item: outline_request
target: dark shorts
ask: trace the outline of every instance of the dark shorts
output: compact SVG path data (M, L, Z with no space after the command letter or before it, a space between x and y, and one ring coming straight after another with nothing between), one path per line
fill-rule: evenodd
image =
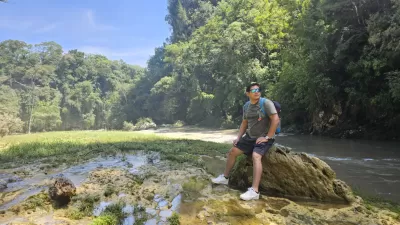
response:
M247 135L243 136L245 137L240 138L240 139L236 146L238 148L242 151L247 155L251 155L254 151L255 152L263 156L267 153L268 150L272 147L274 143L274 139L267 140L269 141L258 144L256 144L256 142L257 138L251 138Z

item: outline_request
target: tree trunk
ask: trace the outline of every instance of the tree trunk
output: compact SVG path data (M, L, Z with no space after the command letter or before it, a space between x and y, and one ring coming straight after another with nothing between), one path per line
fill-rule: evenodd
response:
M28 124L28 134L32 133L31 132L32 117L33 106L30 107L30 112Z
M34 100L34 84L32 79L31 86L31 94L30 98L31 96L30 103L30 109L28 125L28 134L32 133L31 132L31 127L33 116Z

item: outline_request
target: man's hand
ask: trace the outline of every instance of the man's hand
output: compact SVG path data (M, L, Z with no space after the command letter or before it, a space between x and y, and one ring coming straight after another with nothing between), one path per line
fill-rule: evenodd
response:
M237 139L233 140L233 146L236 146L239 140L239 138L235 138Z
M256 144L259 144L264 142L268 142L268 140L264 137L260 137L256 140Z

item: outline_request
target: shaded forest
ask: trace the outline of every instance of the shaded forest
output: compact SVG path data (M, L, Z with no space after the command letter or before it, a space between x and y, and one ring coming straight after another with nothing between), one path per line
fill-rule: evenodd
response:
M129 65L121 61L112 61L101 55L90 55L74 50L64 54L61 46L53 42L30 45L21 41L11 40L0 42L0 128L4 132L18 132L84 129L122 129L125 122L135 123L141 118L151 118L156 124L182 122L189 124L212 127L235 128L240 124L242 107L246 100L244 93L246 84L256 81L262 84L264 96L280 102L282 106L282 129L288 131L298 131L337 137L387 139L400 137L400 2L392 0L193 0L168 0L168 14L165 19L173 31L161 47L156 48L154 54L148 61L147 68Z

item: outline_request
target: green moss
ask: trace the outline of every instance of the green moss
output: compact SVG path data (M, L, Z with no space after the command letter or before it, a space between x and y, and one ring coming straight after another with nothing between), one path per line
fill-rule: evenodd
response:
M185 198L194 200L200 197L200 191L202 190L208 185L209 181L204 179L195 177L190 177L189 180L182 185L183 189L183 194L185 197Z
M136 217L134 225L144 225L148 219L146 215L145 217L137 218Z
M104 216L100 216L94 219L91 225L114 225L118 224L118 218L114 217L116 216L110 215L102 215Z
M170 217L166 220L168 221L170 225L180 225L179 214L178 214L175 212L174 212L171 217Z
M194 177L190 177L189 180L182 185L184 191L191 192L198 192L204 189L209 182L206 180L200 178Z
M34 195L30 197L21 204L21 207L25 210L33 210L39 207L41 208L45 208L50 205L51 205L51 201L49 197L45 192L41 192L40 194Z
M125 203L121 202L118 202L107 206L104 210L100 215L99 217L95 218L92 224L93 225L115 225L122 224L122 223L124 219L127 215L123 211L124 206L125 208Z
M100 196L93 194L83 194L72 197L71 201L71 205L68 210L66 216L71 219L78 220L83 218L86 216L92 216L93 211L94 209L94 205L100 200Z
M373 210L373 206L374 207L381 209L385 209L391 211L395 213L400 214L400 204L389 200L383 199L383 198L379 196L373 195L363 192L360 188L354 187L353 188L353 194L359 196L364 200L365 206L368 210Z
M125 203L121 202L117 202L119 203L113 203L115 204L108 205L102 213L104 215L112 215L119 219L118 220L118 221L122 221L126 216L126 213L123 212L123 208L125 207Z
M107 185L105 190L104 191L104 196L107 197L108 197L115 193L114 187L111 185Z

